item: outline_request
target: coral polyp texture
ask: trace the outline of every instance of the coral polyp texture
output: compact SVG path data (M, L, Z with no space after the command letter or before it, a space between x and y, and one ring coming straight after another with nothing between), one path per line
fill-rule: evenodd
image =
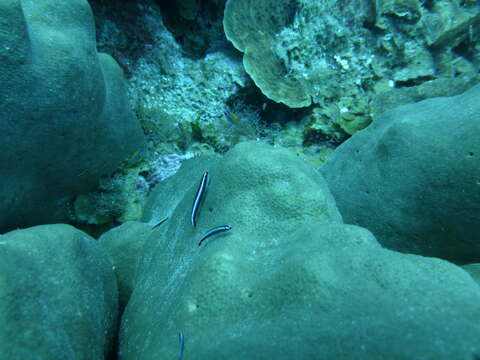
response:
M369 359L463 359L480 352L479 335L480 288L466 272L447 261L391 251L382 247L366 228L344 224L322 176L290 150L250 142L240 144L218 159L205 157L185 162L179 172L166 180L164 186L156 188L150 197L144 220L152 224L168 214L169 219L144 238L145 232L141 227L132 225L129 240L124 237L126 230L111 231L110 239L129 248L135 247L139 240L143 242L143 255L138 262L119 258L114 249L110 250L125 270L135 274L130 300L123 316L120 335L120 360L175 358L180 347L176 336L180 331L185 336L185 358L208 359ZM189 222L192 200L204 169L209 170L210 184L196 229ZM233 227L228 233L207 239L201 247L196 246L198 239L207 229L227 223Z
M477 262L480 258L479 232L480 226L480 143L478 136L480 129L480 84L462 94L454 97L441 97L424 100L415 104L405 105L385 113L366 129L354 136L335 150L321 169L336 200L337 205L346 222L365 227L372 231L384 246L406 252L439 257L460 263Z
M113 344L118 318L118 295L116 278L106 254L101 248L96 240L71 226L62 224L36 226L26 229L16 230L0 236L0 319L2 326L0 333L0 349L2 359L77 359L81 360L96 359L107 359L113 348Z
M100 176L111 173L128 154L142 147L143 134L128 105L121 69L109 55L97 53L93 16L86 0L75 0L55 3L45 0L34 1L2 0L0 4L1 19L0 24L0 122L3 134L0 140L0 170L1 176L0 229L4 231L12 228L62 220L66 219L66 201L76 193L88 191L96 184Z

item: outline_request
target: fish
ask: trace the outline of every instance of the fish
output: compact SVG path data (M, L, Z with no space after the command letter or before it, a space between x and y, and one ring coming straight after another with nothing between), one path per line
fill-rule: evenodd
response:
M236 116L232 113L226 110L224 112L225 117L226 117L232 124L237 125L239 124L239 121Z
M156 224L151 228L154 229L161 225L162 224L167 220L168 220L168 216L166 217L161 220Z
M185 341L183 333L180 331L178 334L179 346L178 359L181 360L183 359L184 348L185 344L184 339Z
M277 130L281 130L282 128L282 126L280 122L272 122L274 123L270 123L269 125L272 129Z
M138 150L134 152L129 160L130 161L136 158L139 153L139 152Z
M182 122L178 122L177 124L177 128L180 134L180 135L184 136L185 139L189 139L188 138L187 132L185 126Z
M127 161L129 162L133 162L138 158L144 159L140 151L138 150L136 151L135 151Z
M211 236L215 235L215 234L228 231L232 229L232 227L228 225L224 225L222 226L218 226L211 229L204 234L199 241L198 246L200 246L203 241Z
M88 169L85 169L83 170L75 176L79 177L87 173L88 171Z
M201 180L194 198L194 200L191 213L191 223L193 227L196 227L196 219L201 206L202 199L203 199L206 192L207 187L209 178L208 176L208 172L206 171L202 176Z

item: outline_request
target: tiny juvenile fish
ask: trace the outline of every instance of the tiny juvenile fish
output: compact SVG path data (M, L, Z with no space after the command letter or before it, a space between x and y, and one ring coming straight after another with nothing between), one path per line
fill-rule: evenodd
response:
M133 153L128 161L131 162L135 160L140 154L140 153L138 150Z
M281 123L277 122L273 122L275 123L271 123L270 126L272 129L277 130L281 130L282 128L282 127Z
M239 121L234 114L230 112L225 110L224 113L225 117L233 124L236 125L240 122Z
M177 128L181 136L182 136L186 139L188 139L187 131L185 126L182 122L178 122L177 124Z
M191 223L193 227L196 227L196 219L201 206L202 199L203 199L206 192L207 187L208 183L208 172L205 172L202 176L200 183L194 198L191 215Z
M133 152L127 160L128 163L135 163L139 161L140 160L145 160L145 158L140 150L136 150L138 151Z
M151 228L154 229L161 225L162 224L167 220L168 220L168 216L166 217L161 220L156 224Z
M200 246L203 241L211 236L215 235L215 234L228 231L232 229L231 226L227 225L222 225L224 226L219 226L211 229L204 234L199 241L198 246Z
M183 332L182 334L181 330L178 334L179 346L178 359L181 360L183 359L184 347L185 345Z

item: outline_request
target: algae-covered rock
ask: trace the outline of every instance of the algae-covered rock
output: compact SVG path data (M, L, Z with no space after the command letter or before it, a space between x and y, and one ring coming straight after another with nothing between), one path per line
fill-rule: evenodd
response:
M133 290L138 264L142 255L145 241L152 231L152 227L144 223L132 221L128 221L121 225L110 230L102 235L98 240L100 246L104 249L110 260L114 268L118 284L119 302L119 309L121 313L124 309Z
M227 37L237 49L244 53L243 62L245 69L263 93L269 98L277 102L281 102L293 108L309 106L312 102L320 102L324 99L339 94L345 94L346 88L349 95L357 95L361 90L353 81L361 82L358 76L355 80L352 74L359 75L367 72L370 54L369 35L361 25L371 14L371 8L368 1L360 0L351 1L279 0L267 0L259 2L252 0L227 1L224 17L224 29ZM351 53L355 47L355 56Z
M420 0L376 0L376 9L378 15L387 16L392 16L405 19L409 21L416 19L420 16L420 12L421 6Z
M268 0L260 2L253 0L236 0L227 2L225 9L224 28L226 36L238 50L242 51L244 67L259 88L268 98L291 107L305 107L315 103L323 107L330 104L336 104L342 97L354 99L360 103L352 106L357 108L374 101L377 95L375 86L380 78L396 88L413 88L435 80L450 80L461 79L465 82L474 81L478 83L478 46L480 15L480 8L476 2L456 0L434 0L430 1L410 0L341 1L329 0ZM358 119L360 126L354 125L347 119L340 119L340 124L349 134L369 122L371 110L367 108ZM426 86L421 91L427 91L426 97L435 96L435 88ZM448 86L445 96L455 95L455 89L448 93Z
M378 92L372 104L371 109L374 114L374 118L381 115L385 111L391 110L398 106L420 101L432 97L442 97L458 95L466 91L478 82L478 79L465 77L466 78L457 78L451 79L443 78L429 81L417 86L411 87L390 88L385 87L382 91Z
M396 87L415 87L436 79L458 80L460 78L467 82L475 78L478 83L478 73L476 69L478 62L478 55L476 50L478 34L478 24L480 20L480 8L471 2L458 0L434 0L430 1L408 0L375 0L375 6L376 12L375 27L381 30L376 35L378 47L375 51L375 57L372 62L373 70L379 77L389 79L395 82ZM454 91L444 96L456 95ZM434 92L434 88L423 88ZM426 97L432 97L433 93Z
M40 226L10 232L0 237L0 338L0 350L1 358L10 360L37 359L61 360L66 359L105 359L112 349L112 339L117 327L117 287L114 273L105 253L101 250L95 240L84 233L68 225L57 224Z
M478 136L480 129L480 86L478 85L459 96L428 99L418 103L402 106L385 113L364 130L356 134L341 146L329 157L322 170L345 221L368 228L384 246L397 250L439 257L459 262L474 262L480 260L480 245L478 237L480 226L480 142Z
M66 200L76 194L90 190L102 175L111 173L125 157L143 146L143 134L128 105L121 69L109 55L96 53L94 20L86 0L76 0L60 2L48 0L0 0L0 83L0 123L3 133L0 143L0 175L1 181L0 232L15 228L66 219Z
M128 15L127 2L113 3L102 1L103 13L100 17L104 24L99 30L107 49L112 50L112 46L118 38L117 33L126 33L138 40L128 43L136 55L135 59L127 52L121 51L120 58L132 75L129 79L129 97L147 135L157 153L161 148L160 155L180 151L202 151L206 143L218 150L224 152L238 141L223 113L226 110L233 111L237 116L236 108L245 108L245 101L240 101L241 106L234 106L238 99L245 99L245 93L250 93L254 83L246 73L238 55L224 37L220 20L223 7L219 0L195 1L186 0L172 5L162 2L162 12L157 5L158 1L144 2L134 21L129 17L119 15L122 26L112 28L111 13L120 8ZM188 3L201 5L195 21L185 21L180 18L181 8ZM145 48L140 51L136 48L137 44Z
M454 46L460 43L463 37L473 30L468 28L476 24L480 21L480 11L478 4L474 4L474 2L458 0L435 0L429 10L429 13L425 14L424 21L424 25L427 31L425 33L428 45L435 48L447 46Z
M480 289L464 271L446 261L401 254L382 248L367 229L342 224L320 175L293 154L283 149L249 143L237 146L222 159L203 160L186 162L177 174L164 182L178 185L179 199L173 202L172 185L157 189L150 200L150 216L168 211L171 219L149 237L138 270L135 288L122 320L119 355L121 360L177 358L180 350L178 334L184 335L184 357L199 359L410 359L414 358L441 359L463 359L480 352L479 337ZM209 170L211 179L196 229L189 222L192 201L201 173ZM207 239L199 248L197 241L206 229L223 224L232 225L231 232ZM164 198L167 203L162 211Z

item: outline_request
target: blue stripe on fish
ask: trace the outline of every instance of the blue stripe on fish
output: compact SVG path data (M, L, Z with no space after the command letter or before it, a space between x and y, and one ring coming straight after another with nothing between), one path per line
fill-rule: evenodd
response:
M196 227L196 219L201 206L201 203L207 188L208 180L208 172L205 172L202 176L201 181L197 190L194 200L192 208L191 217L191 223L193 227Z
M188 137L186 129L183 123L179 122L177 124L177 128L181 136L183 136L187 141Z
M199 241L198 246L200 246L203 241L211 236L215 235L215 234L228 231L232 229L231 226L227 225L222 225L224 226L219 226L211 229L205 233Z
M238 120L234 114L230 112L225 110L224 113L225 116L229 121L230 122L235 125L238 125L239 121Z
M179 346L178 359L181 360L183 359L184 347L185 345L184 340L184 336L182 332L180 331L178 334Z

